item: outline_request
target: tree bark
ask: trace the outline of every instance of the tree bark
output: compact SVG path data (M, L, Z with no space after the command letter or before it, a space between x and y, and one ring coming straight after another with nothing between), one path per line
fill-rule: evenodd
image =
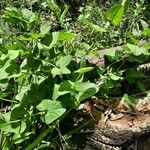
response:
M88 127L83 128L77 133L73 134L72 140L73 146L80 150L149 150L150 148L150 94L148 94L148 96L144 98L139 98L142 103L137 106L133 112L133 110L129 111L120 111L120 106L112 105L112 108L106 108L106 110L110 109L112 111L109 115L105 113L107 111L103 111L92 108L90 111L78 110L75 114L74 119L77 125L76 127L80 126L86 122L90 122L88 126ZM117 109L119 108L120 114L124 114L118 118L116 117L119 113L119 112L115 114L116 109ZM114 120L113 115L116 115L115 118Z

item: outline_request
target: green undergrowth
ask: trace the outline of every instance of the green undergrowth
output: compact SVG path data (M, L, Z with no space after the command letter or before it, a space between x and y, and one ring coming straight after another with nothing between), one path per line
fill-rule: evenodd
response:
M1 106L0 113L0 127L1 131L0 138L0 149L4 150L17 149L29 150L50 149L65 149L69 148L68 142L72 134L81 129L72 130L62 133L60 125L66 117L70 115L70 112L78 107L80 103L95 95L102 98L107 99L111 97L122 97L131 107L135 107L134 96L148 92L150 87L147 83L150 79L150 75L136 69L141 64L149 62L150 58L149 48L150 50L149 39L150 35L148 9L150 8L147 2L141 0L134 2L128 0L118 1L112 0L108 2L100 1L82 1L82 3L75 1L35 0L1 0L0 5L0 75L0 102ZM87 60L89 56L99 57L100 50L103 50L114 47L114 49L108 49L104 51L105 55L105 66L98 66L91 64ZM116 51L115 46L123 46L123 51Z

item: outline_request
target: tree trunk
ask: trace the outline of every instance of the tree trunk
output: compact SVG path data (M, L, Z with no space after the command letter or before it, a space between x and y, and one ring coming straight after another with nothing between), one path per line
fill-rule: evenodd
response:
M128 111L127 108L122 108L126 105L123 104L122 106L119 102L116 106L116 103L110 104L108 105L112 107L105 107L105 111L101 110L95 109L95 105L94 103L91 107L89 104L87 106L87 102L83 104L85 108L89 107L91 108L87 111L81 110L77 110L77 112L76 112L73 120L75 120L74 124L78 124L76 125L76 129L85 123L89 122L88 126L82 128L78 133L74 133L72 139L73 146L77 148L75 149L84 150L150 150L150 94L148 94L148 96L144 98L139 98L139 103L135 109L136 110L132 110Z

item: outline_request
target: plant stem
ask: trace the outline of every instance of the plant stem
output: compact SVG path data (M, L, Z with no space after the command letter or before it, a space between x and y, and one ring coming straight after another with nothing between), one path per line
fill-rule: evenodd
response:
M41 134L36 138L38 139L34 139L36 140L24 149L27 150L33 150L37 145L41 143L42 139L50 133L54 128L57 123L55 121L54 126L52 125L47 129L46 130L41 133L43 134ZM64 117L68 115L68 114L72 109L73 108L70 109L61 117L59 121L61 121Z
M25 148L25 150L33 150L37 145L41 143L42 139L50 133L53 129L53 127L49 127L49 128L42 132L43 133L39 135L35 141Z

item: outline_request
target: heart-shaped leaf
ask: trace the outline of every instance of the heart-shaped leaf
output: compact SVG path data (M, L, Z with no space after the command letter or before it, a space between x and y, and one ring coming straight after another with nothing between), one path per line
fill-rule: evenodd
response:
M49 124L53 122L63 115L65 113L66 109L62 107L61 103L58 101L53 101L48 99L44 99L37 107L38 110L41 111L46 111L46 114L42 120L47 124Z

